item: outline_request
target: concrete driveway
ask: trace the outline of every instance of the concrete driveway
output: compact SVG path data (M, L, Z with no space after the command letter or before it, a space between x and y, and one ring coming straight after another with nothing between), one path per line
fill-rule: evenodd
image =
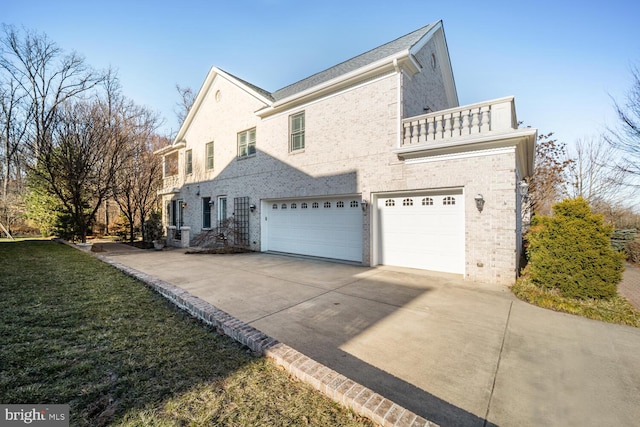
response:
M444 426L516 426L539 425L571 426L636 425L640 419L640 329L603 323L541 309L517 300L505 287L465 282L458 276L387 267L373 268L261 253L226 255L186 255L183 250L103 252L118 262L176 285L201 298L233 316L427 419Z

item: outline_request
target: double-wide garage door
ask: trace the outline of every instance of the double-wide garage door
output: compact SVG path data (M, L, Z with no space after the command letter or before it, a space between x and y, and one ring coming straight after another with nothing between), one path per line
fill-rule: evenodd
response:
M378 260L380 264L399 266L429 270L464 274L465 235L464 230L464 201L462 193L454 191L443 194L419 194L395 195L391 197L379 196L377 201L378 219Z
M359 198L342 197L344 198L327 198L292 200L277 200L266 202L264 207L266 212L263 225L267 229L266 242L266 250L361 262L362 258L363 225L362 220L363 215Z

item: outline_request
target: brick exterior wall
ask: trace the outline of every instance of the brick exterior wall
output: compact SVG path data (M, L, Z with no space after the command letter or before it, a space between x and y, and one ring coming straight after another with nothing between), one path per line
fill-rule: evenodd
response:
M427 189L450 188L462 189L465 200L466 266L465 278L503 284L511 284L516 277L518 236L516 183L517 179L515 152L504 150L488 155L484 153L409 163L401 160L392 151L398 144L399 121L398 98L402 99L401 111L422 114L424 105L447 107L441 76L428 65L422 73L409 77L403 72L402 79L394 72L375 77L366 82L293 108L260 118L255 112L266 106L261 100L219 74L207 90L206 97L185 134L186 147L180 150L179 194L163 195L163 207L172 199L182 199L188 204L184 212L184 224L191 227L191 237L202 231L202 197L226 196L228 200L227 216L233 216L233 198L248 196L257 209L250 216L250 247L261 251L261 200L333 195L355 195L369 202L379 193ZM305 149L289 153L289 115L305 111ZM247 158L237 159L237 133L253 127L257 130L256 154ZM363 219L363 263L368 266L375 257L371 246L373 209L369 209ZM205 144L212 141L215 148L214 170L205 170ZM184 177L184 152L190 149L193 153L193 174ZM429 42L418 54L418 60L429 63L434 46ZM474 196L482 193L487 203L482 214L476 210ZM216 220L217 206L212 209L212 225Z
M436 43L436 39L431 39L421 50L416 53L415 58L424 67L422 72L413 76L403 75L403 117L411 117L425 114L425 108L429 108L433 112L455 107L458 105L449 105L444 87L444 78L442 72L442 64L440 64L439 59L433 60L433 58L440 58L437 52Z

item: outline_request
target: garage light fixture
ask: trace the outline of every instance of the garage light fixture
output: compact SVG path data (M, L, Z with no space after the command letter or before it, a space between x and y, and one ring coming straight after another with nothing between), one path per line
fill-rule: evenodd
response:
M256 208L256 205L254 204L250 204L250 206L249 207L251 212L254 212Z
M364 212L368 211L367 210L367 208L368 204L366 200L362 200L361 205L363 213Z
M524 180L522 180L519 184L521 196L526 200L528 199L529 195L528 193L529 187L528 183Z
M474 199L476 204L476 206L479 212L482 212L484 207L485 201L482 194L477 194Z

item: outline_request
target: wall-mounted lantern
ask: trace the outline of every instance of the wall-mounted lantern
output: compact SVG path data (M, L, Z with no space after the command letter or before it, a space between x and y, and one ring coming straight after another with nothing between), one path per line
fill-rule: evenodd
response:
M362 210L362 211L366 213L367 212L368 202L366 200L362 200L361 204Z
M528 191L529 189L529 184L524 180L523 180L519 183L520 191L520 192L523 198L526 199L529 197Z
M197 187L196 196L200 196L200 186L198 185Z
M214 200L212 199L210 199L208 203L211 207L212 206L214 205Z
M188 208L187 207L187 203L183 201L182 203L181 201L181 207L184 209Z
M250 211L253 212L255 211L256 207L256 205L254 204L250 204L249 207Z
M479 212L482 212L484 207L485 201L482 194L477 194L474 199L476 204L476 206Z

